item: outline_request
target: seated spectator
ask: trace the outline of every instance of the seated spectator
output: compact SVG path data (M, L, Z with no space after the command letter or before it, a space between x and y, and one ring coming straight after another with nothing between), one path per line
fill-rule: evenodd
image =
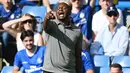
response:
M15 57L14 64L13 73L17 73L19 72L21 67L23 67L25 73L41 73L43 72L42 65L43 67L44 58L45 46L35 46L34 43L34 33L30 30L26 30L28 31L23 31L21 34L20 38L21 38L23 45L24 43L25 49L22 50L18 52L17 53Z
M1 20L0 25L0 42L2 42L3 53L2 53L4 57L6 53L5 49L7 48L9 41L15 41L13 37L6 32L2 27L2 24L7 21L10 20L16 19L20 17L21 16L21 12L22 12L21 8L20 8L15 5L13 5L12 0L2 0L0 1L2 4L0 7L0 22Z
M40 46L44 45L44 44L41 34L40 34L36 32L35 31L36 26L37 22L35 18L34 16L33 18L33 16L29 14L26 14L24 15L20 18L19 19L11 20L7 22L6 21L3 25L3 28L16 39L17 46L17 50L19 51L25 48L23 44L22 43L21 38L20 40L21 32L25 30L30 30L34 31L34 44L38 46ZM12 26L15 25L15 28L10 27Z
M123 67L119 64L115 63L116 64L112 64L110 67L110 73L123 73L122 68Z
M15 19L20 17L22 12L22 9L18 7L15 5L13 5L12 0L1 0L2 6L0 6L0 17L3 17L8 19L9 20Z
M111 6L112 5L112 1L110 0L99 0L99 5L101 6L101 10L100 10L93 15L92 24L92 29L94 33L95 37L96 36L98 32L102 31L104 28L105 27L109 24L109 22L107 18L107 13L106 15L107 11L106 13L107 8ZM119 9L118 8L119 16L117 20L117 23L120 24L124 25L123 24L123 18L122 11Z
M72 12L71 10L72 14L71 15L76 26L80 28L82 32L82 34L83 34L86 39L87 37L87 39L89 43L92 42L92 31L91 27L92 13L95 2L95 0L89 0L91 1L87 3L89 4L83 5L83 3L79 0L72 0Z
M98 33L96 37L94 42L91 47L91 53L96 54L100 53L98 52L103 52L99 54L102 54L110 56L118 56L125 55L126 53L127 48L128 44L129 37L129 33L126 27L122 25L117 23L116 20L118 19L119 15L118 11L117 10L114 6L112 6L108 8L107 11L107 16L109 23L109 25L108 25Z

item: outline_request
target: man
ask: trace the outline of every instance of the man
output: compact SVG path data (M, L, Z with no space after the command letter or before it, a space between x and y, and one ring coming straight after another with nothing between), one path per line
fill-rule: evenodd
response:
M6 54L5 52L5 48L7 48L8 44L8 42L13 40L14 38L10 35L2 28L1 29L2 24L6 21L15 19L20 17L22 12L22 9L18 7L15 5L13 5L12 0L1 0L0 3L1 1L2 5L0 8L0 21L4 21L2 22L0 22L1 23L0 26L0 38L2 38L2 40L1 39L0 41L2 41L3 48L3 56L7 55Z
M1 0L0 3L1 1L2 5L0 8L0 16L8 19L8 20L15 19L20 17L22 12L22 9L18 7L15 5L14 6L12 0Z
M71 6L66 2L61 2L57 7L56 12L56 16L51 12L47 13L43 24L43 28L46 34L46 44L47 48L45 53L44 66L43 64L44 73L81 73L81 57L82 41L82 35L79 28L78 28L74 25L70 19L71 13Z
M43 70L42 69L43 64L44 56L45 47L43 46L35 46L34 43L34 33L30 30L26 30L28 31L24 31L21 33L21 37L20 37L23 43L26 48L27 49L22 50L18 52L17 53L15 57L14 64L13 73L18 73L19 72L21 67L23 67L25 73L42 73Z
M99 0L99 5L101 6L101 10L100 10L93 15L92 24L92 29L94 33L95 37L97 34L97 33L104 29L104 27L108 25L109 23L109 22L106 16L108 15L106 15L107 11L106 13L107 8L109 8L112 4L112 0ZM118 20L117 18L117 23L120 24L124 25L123 24L123 18L121 10L118 9L119 15Z
M121 56L126 55L127 46L128 46L129 33L126 27L122 25L117 23L116 20L118 19L119 15L119 14L116 8L114 7L116 6L112 6L108 8L107 11L107 16L109 23L110 24L105 27L104 28L104 29L99 32L96 37L94 42L91 47L91 51L94 55L95 52L95 54L100 52L100 54L102 54L110 56Z
M82 32L82 33L84 36L84 38L88 39L85 41L88 41L88 44L92 42L92 28L91 30L92 26L91 28L92 13L95 2L95 0L92 0L88 1L88 3L84 5L83 5L82 1L83 1L85 0L79 1L81 0L72 0L72 12L71 10L72 14L71 15L76 26L80 28Z
M122 66L120 64L114 63L116 64L112 64L110 67L110 73L123 73L122 70Z

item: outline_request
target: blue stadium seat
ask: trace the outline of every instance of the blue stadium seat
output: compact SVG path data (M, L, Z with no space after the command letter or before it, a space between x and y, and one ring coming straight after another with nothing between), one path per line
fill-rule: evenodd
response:
M42 32L42 22L43 22L47 12L47 10L45 6L24 6L22 10L22 15L26 14L27 13L32 15L35 16L36 20L37 18L38 23L37 28L36 28L38 32Z
M109 73L110 69L109 67L101 67L100 69L100 73Z
M130 56L115 56L112 61L112 65L114 63L118 63L119 64L123 67L130 67Z
M44 20L44 16L45 18L46 12L47 10L45 6L24 6L22 10L22 15L23 15L27 13L28 13L36 17L39 21L43 22Z
M109 67L110 63L110 61L109 56L99 55L95 55L94 58L95 71L95 73L100 73L100 68L105 67Z
M109 56L99 55L95 55L94 58L94 63L96 67L109 67L110 63L110 61Z
M118 8L125 9L125 8L130 9L130 1L126 1L122 0L124 1L119 1L117 5L116 5Z
M130 68L121 68L123 69L123 73L130 73Z
M1 69L1 73L13 73L12 70L13 70L13 66L4 66L2 70ZM24 68L22 66L20 69L21 72L24 72Z
M13 70L13 66L4 66L1 72L2 73L13 73L12 70Z

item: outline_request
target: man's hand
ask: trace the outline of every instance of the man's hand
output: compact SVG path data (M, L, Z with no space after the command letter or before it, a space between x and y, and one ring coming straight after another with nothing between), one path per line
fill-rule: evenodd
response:
M55 19L55 15L54 12L51 11L47 13L46 18L47 19Z

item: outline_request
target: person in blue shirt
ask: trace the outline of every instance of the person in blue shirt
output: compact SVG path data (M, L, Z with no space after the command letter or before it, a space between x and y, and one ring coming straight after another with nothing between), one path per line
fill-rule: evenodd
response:
M9 20L15 19L20 17L22 12L22 9L15 5L13 5L12 0L1 0L2 5L0 7L0 17L3 17L8 19Z
M89 53L86 48L87 48L87 45L88 46L86 41L84 39L82 42L82 50L81 54L82 60L82 73L94 73L94 63ZM83 46L84 44L85 46Z
M0 21L1 21L4 21L0 23L0 26L2 26L2 24L7 21L10 20L12 20L20 17L22 12L22 9L18 7L15 5L13 5L12 0L2 0L0 1L2 4L0 7ZM13 37L10 35L1 27L0 29L0 38L1 38L0 42L2 42L2 47L3 45L2 49L3 47L3 56L6 56L4 55L5 53L5 48L7 48L8 44L8 42L14 40L15 41ZM5 21L2 20L4 19L5 20L7 20Z
M81 52L82 58L82 73L94 73L94 65L89 53L85 50L82 50L82 54Z
M73 21L77 27L78 26L81 30L81 31L85 38L87 38L89 44L90 43L92 42L92 31L91 27L92 13L95 1L96 0L85 0L89 2L84 5L83 5L82 1L78 0L72 0L72 12L71 10L72 14L71 15L73 19Z
M24 49L18 52L17 53L15 56L14 64L13 73L18 73L20 68L23 67L25 73L41 73L43 72L42 68L43 64L44 60L43 62L44 58L45 46L35 46L34 43L34 34L31 30L27 30L22 32L20 37L26 49Z

